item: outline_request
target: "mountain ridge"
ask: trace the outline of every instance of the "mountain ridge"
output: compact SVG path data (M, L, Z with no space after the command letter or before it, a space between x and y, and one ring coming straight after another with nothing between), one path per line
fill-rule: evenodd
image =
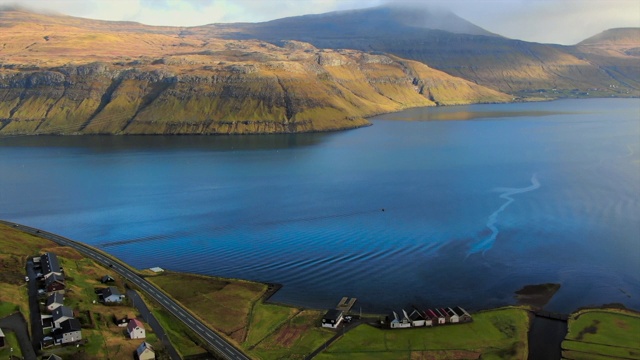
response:
M391 55L371 54L354 50L323 50L302 42L287 41L278 46L256 40L226 40L189 34L184 28L155 27L145 33L145 25L130 23L110 24L117 29L106 29L103 23L88 21L86 27L81 19L68 20L64 17L5 12L0 15L0 42L3 46L0 54L0 135L40 134L219 134L286 133L339 130L369 125L365 117L410 107L510 101L510 96L446 74L420 63ZM31 21L21 21L20 16L25 16Z

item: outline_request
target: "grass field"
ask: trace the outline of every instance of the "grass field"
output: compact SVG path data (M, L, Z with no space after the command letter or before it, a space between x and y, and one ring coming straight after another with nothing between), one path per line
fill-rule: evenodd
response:
M640 314L634 312L621 310L608 310L594 309L581 311L573 316L569 322L569 330L564 342L562 343L563 357L567 359L640 359Z
M365 324L347 333L339 340L316 358L321 359L479 359L526 359L528 354L527 337L529 326L529 317L526 310L519 308L504 308L473 314L474 321L470 323L428 328L396 329L380 329Z

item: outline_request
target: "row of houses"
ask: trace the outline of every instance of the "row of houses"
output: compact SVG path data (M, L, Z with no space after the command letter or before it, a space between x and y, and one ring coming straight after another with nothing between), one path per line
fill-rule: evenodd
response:
M390 328L405 328L414 327L435 326L449 324L464 323L473 321L471 315L464 309L458 306L454 307L437 308L422 310L416 308L410 313L408 313L403 308L399 314L394 311L387 317L386 322Z

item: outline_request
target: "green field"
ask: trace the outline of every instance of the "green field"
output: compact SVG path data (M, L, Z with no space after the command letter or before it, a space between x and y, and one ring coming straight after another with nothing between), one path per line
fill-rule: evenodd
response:
M567 359L635 359L640 359L640 314L631 311L615 310L594 310L582 311L574 315L569 322L569 330L564 342L562 343L563 357Z
M527 335L530 323L528 313L524 308L504 308L473 314L474 321L470 323L434 327L403 329L381 329L367 325L362 325L347 333L316 358L319 359L422 359L478 359L526 359L528 354Z

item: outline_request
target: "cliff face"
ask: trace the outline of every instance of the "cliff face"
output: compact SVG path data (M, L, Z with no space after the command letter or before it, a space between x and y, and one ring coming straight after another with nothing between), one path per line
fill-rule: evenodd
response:
M367 125L366 116L418 106L510 101L511 97L430 68L423 64L385 55L376 55L350 50L322 50L301 42L289 41L279 46L252 40L224 40L206 36L195 36L183 28L159 28L130 23L108 23L64 17L52 17L16 11L0 12L0 44L0 135L19 134L217 134L284 133L346 129Z

